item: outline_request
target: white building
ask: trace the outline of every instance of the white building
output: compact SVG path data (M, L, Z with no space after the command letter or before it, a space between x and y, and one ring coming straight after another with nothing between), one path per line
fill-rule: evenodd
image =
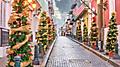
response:
M8 43L8 20L12 10L11 9L11 1L6 0L2 1L4 0L0 0L0 57L2 57L6 56L6 50Z

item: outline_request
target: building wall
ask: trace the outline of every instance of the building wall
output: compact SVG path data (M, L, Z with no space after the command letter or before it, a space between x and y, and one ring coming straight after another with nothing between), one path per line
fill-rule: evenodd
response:
M104 21L103 21L105 23L105 27L108 27L108 23L109 23L109 0L104 0L103 2L106 2L107 5L104 11L103 11L103 18L104 18ZM107 1L107 2L106 1Z
M2 57L6 56L6 48L9 47L5 45L8 45L8 24L7 26L8 20L11 12L10 8L11 10L11 6L10 2L5 2L2 0L0 0L0 57Z
M89 32L88 33L90 33L90 29L88 25L89 21L88 23L88 12L86 12L83 16L84 20L84 24L85 23L87 27ZM88 34L88 35L89 35L90 34Z
M10 16L12 10L11 7L12 9L11 4L12 6L11 2L6 2L2 0L0 3L0 26L8 29L8 20Z
M97 13L97 1L95 0L91 0L91 8L93 11ZM92 15L91 22L93 19L93 17L96 17L96 20L99 20L97 18L97 14L96 16L93 12ZM98 21L96 21L96 22L98 26Z
M104 50L105 48L106 42L108 29L109 21L111 17L111 14L114 10L116 13L116 21L118 29L118 38L117 36L118 40L119 47L118 45L119 53L120 56L120 7L119 9L120 4L120 0L105 0L103 1L108 1L108 3L106 11L104 11L104 21L106 25L106 28L104 30Z
M97 20L97 15L95 15L92 11L89 11L89 29L88 30L89 32L88 33L90 33L91 32L91 23L92 23L93 17L96 17L96 20ZM90 5L90 7L93 11L97 13L97 1L96 0L92 0L89 2L90 4L89 5ZM97 25L98 25L97 21L96 21ZM89 31L90 30L90 31Z
M118 52L120 56L120 0L115 0L115 5L116 17L116 21L118 25L118 40L119 48L118 46L119 52Z
M117 24L119 24L120 26L120 0L115 0L115 6L116 16L116 20Z
M84 18L84 22L88 28L88 13L86 13L88 12L84 13L83 18Z

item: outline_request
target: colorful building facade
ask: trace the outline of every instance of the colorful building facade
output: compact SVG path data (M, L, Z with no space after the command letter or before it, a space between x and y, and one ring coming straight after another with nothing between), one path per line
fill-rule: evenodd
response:
M101 24L105 26L103 26L104 28L104 49L107 49L105 48L106 46L107 33L108 29L109 21L111 17L111 13L114 12L116 12L116 21L118 29L118 38L117 36L118 40L119 47L118 45L119 53L120 56L120 7L119 9L120 4L120 0L103 0L103 7L102 5L103 9L102 7L103 13L102 11L103 17L103 24ZM98 12L99 8L98 9L99 5L98 4L100 0L88 0L88 4L86 3L89 7L89 10L88 8L86 12L85 13L85 8L86 6L83 2L85 1L83 0L82 4L78 7L74 8L73 11L74 16L76 16L82 20L84 20L84 23L87 25L88 29L88 34L89 36L91 26L92 18L92 17L96 17L97 28L98 27L101 29L99 26L100 22L98 21L100 20L98 16L98 14L100 12ZM92 12L98 13L97 14L96 15ZM82 27L83 27L83 23L81 23ZM83 30L83 28L81 29ZM99 31L101 31L100 29Z

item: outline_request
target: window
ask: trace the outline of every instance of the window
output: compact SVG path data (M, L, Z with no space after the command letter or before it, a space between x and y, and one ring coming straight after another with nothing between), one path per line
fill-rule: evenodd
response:
M0 26L6 27L5 26L6 19L4 18L6 18L5 14L6 10L5 7L6 9L6 5L4 1L1 1L0 4Z
M2 32L0 27L0 46L2 46L1 40L2 40L1 36L1 32Z
M0 26L2 26L2 2L0 2Z
M2 29L1 32L1 37L2 41L1 39L2 46L6 46L8 43L8 38L9 34L7 29Z

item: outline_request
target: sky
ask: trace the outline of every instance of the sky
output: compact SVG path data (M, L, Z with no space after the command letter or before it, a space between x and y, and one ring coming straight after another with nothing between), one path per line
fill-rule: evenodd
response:
M72 3L73 5L73 0L53 0L54 10L55 13L54 16L55 25L56 23L58 28L60 28L65 22L66 17L67 18L68 13L71 9Z

